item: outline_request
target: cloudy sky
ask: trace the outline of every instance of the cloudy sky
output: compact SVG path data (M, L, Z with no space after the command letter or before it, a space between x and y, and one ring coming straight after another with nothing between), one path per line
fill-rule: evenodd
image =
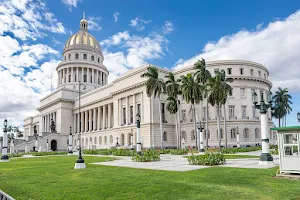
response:
M4 117L8 118L10 124L22 126L24 117L36 113L35 109L39 104L39 99L54 90L56 86L56 75L55 68L62 58L61 54L66 40L79 29L79 22L85 11L89 26L89 30L98 40L102 47L105 59L104 63L110 71L109 82L130 69L149 63L166 68L177 69L190 64L203 57L207 60L228 59L243 59L258 62L266 66L270 72L270 78L275 87L288 87L294 99L293 112L288 118L288 125L297 125L296 113L300 108L300 19L300 1L285 1L263 0L242 1L238 0L224 1L210 0L196 1L191 0L182 2L154 0L150 1L130 0L132 1L114 0L107 1L101 0L0 0L0 127L2 127Z

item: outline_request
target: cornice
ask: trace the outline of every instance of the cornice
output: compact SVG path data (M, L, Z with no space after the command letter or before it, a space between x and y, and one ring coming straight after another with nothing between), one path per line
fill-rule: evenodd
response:
M64 68L75 67L81 67L82 65L86 67L88 65L92 67L94 69L99 69L99 68L104 70L108 75L109 73L109 72L106 67L105 65L101 64L97 64L97 63L85 60L80 59L82 60L77 59L79 60L64 61L60 62L56 68L56 70L57 72L59 68L64 69ZM65 66L67 67L64 67Z
M40 111L47 108L51 107L51 106L60 102L74 103L73 102L75 101L72 99L59 98L46 104L37 108L38 111Z

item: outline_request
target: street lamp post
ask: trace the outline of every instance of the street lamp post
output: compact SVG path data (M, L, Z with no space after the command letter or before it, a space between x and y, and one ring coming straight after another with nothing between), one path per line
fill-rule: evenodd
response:
M204 136L203 131L204 127L202 126L201 122L197 122L197 133L199 140L198 144L199 144L198 150L199 148L199 154L203 154L205 152L204 147L204 142L203 142L204 140Z
M140 128L140 116L138 113L136 116L137 130L137 138L136 136L137 142L136 140L137 144L137 148L136 146L137 150L137 154L140 155L141 155L141 143Z
M262 154L261 154L259 163L260 165L264 165L273 164L273 158L271 154L270 153L270 146L269 141L270 133L268 129L268 125L267 112L268 108L271 108L272 110L272 95L270 91L269 92L267 97L268 105L264 100L263 94L261 91L261 96L260 105L257 105L258 101L257 94L254 92L252 95L252 100L255 107L255 108L260 110L261 118L261 128L262 148Z
M35 135L36 139L35 137L36 140L35 141L35 151L38 152L38 138L36 133Z
M237 126L236 131L236 135L237 143L237 147L240 147L240 138L239 133L239 129Z
M9 160L7 153L8 140L7 135L7 119L5 119L4 122L3 137L3 141L2 154L1 161L4 162L8 162Z
M117 136L117 141L116 146L119 146L118 140L119 138Z
M83 130L80 130L79 133L78 138L79 136L79 154L78 159L77 159L75 164L74 169L81 169L86 168L86 166L83 159L82 160L81 144L81 131ZM79 80L79 116L80 114L80 90L81 92L80 88L82 84ZM82 121L81 123L83 123Z
M73 146L72 141L73 140L72 137L72 129L70 125L69 141L69 146L68 151L68 155L72 155L73 154L72 147Z
M49 152L49 147L48 138L47 141L46 146L47 152Z

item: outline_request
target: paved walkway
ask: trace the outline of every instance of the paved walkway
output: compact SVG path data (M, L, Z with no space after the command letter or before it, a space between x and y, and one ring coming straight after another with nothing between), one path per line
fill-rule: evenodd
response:
M201 169L211 167L209 166L189 165L187 159L180 155L167 155L163 154L165 155L161 155L161 161L153 162L133 162L130 157L118 157L119 159L117 160L105 162L101 162L91 163L92 164L104 165L108 166L127 167L133 168L150 169L155 170L178 171L188 171ZM253 158L255 159L252 158L248 159L228 159L226 160L226 164L218 166L221 167L226 167L249 168L271 168L277 166L278 166L278 159L274 159L274 165L258 165L259 161L259 159Z

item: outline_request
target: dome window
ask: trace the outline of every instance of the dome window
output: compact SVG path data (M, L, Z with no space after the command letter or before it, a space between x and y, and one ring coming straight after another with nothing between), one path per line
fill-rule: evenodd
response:
M87 59L87 55L85 53L83 56L83 59Z
M66 61L66 56L64 58Z
M92 54L91 59L93 62L94 60L94 56Z
M76 59L79 59L79 54L77 53L76 55Z
M98 64L100 62L100 58L98 58Z
M69 54L68 57L69 60L71 60L71 54Z

